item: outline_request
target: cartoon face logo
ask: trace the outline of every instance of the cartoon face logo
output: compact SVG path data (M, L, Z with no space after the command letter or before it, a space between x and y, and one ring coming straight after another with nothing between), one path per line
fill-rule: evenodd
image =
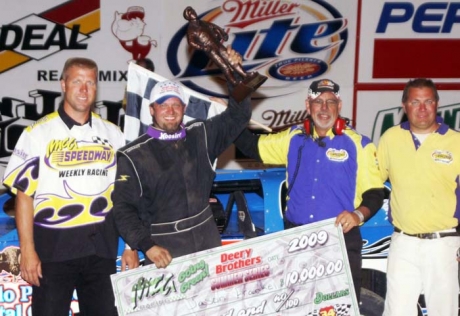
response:
M150 36L144 35L144 31L146 24L144 21L145 14L143 8L139 6L133 6L128 8L127 13L120 13L116 11L114 16L114 20L112 23L112 32L119 41L124 49L132 54L132 59L137 60L145 58L150 51L152 44L155 48L157 44L156 40L152 40Z
M115 19L112 25L112 31L115 36L121 41L130 41L134 40L142 34L146 25L142 19L137 17L130 20L124 19L122 18L123 14L121 13L115 12Z

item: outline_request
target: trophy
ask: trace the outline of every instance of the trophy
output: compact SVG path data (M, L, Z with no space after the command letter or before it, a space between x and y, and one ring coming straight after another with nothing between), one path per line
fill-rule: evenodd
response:
M247 95L256 90L267 80L266 76L261 75L257 72L246 72L240 64L234 65L230 62L226 47L221 43L228 40L228 34L220 27L212 23L199 20L195 11L191 6L185 8L183 15L185 19L189 21L187 32L187 38L188 44L194 48L205 52L210 59L217 65L234 88L232 95L235 100L239 102L243 100Z

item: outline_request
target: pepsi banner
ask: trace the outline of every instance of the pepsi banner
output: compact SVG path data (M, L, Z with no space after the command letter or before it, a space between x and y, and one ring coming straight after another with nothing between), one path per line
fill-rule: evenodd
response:
M133 270L112 275L112 283L119 315L209 315L232 316L255 315L319 315L360 315L357 303L341 226L336 227L333 219L327 220L251 239L174 259L166 269L158 269L153 265L146 266Z

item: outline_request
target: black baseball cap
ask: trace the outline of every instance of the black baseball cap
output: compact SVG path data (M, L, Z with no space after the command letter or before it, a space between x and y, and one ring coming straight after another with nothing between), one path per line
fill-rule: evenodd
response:
M339 95L340 86L336 83L333 81L329 79L320 79L322 80L317 80L312 82L309 88L308 93L308 98L313 99L315 99L321 95L321 93L326 92L331 92L335 95L337 99L340 99L340 93Z

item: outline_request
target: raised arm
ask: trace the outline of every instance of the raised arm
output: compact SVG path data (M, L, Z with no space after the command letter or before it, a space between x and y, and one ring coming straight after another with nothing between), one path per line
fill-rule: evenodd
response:
M242 131L242 132L234 142L237 148L245 155L260 162L262 162L258 147L259 136L256 135L246 128Z

